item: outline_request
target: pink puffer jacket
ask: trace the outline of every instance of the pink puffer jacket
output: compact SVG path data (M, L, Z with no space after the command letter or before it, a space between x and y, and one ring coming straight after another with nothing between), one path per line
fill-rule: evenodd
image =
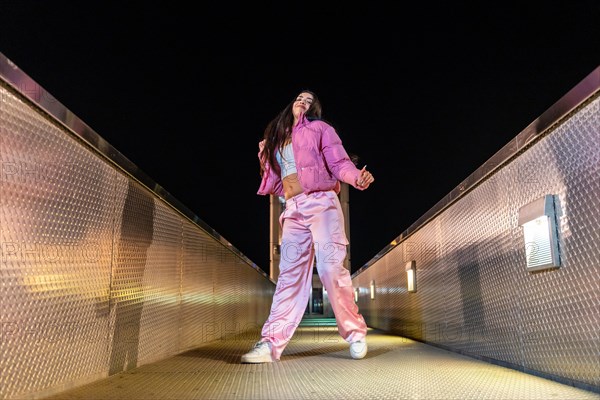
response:
M365 190L355 184L361 172L352 162L343 146L340 138L332 126L321 120L308 121L303 115L292 131L292 146L299 180L306 194L317 191L324 191L333 190L338 194L340 189L340 180L360 190ZM258 192L259 195L267 195L271 194L283 196L283 186L279 174L267 163ZM264 138L259 144L259 159L265 143Z

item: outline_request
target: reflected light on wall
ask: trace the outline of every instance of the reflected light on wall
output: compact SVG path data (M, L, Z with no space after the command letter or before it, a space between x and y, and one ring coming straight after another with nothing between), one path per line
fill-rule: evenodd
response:
M523 230L526 258L526 268L530 271L535 271L552 268L556 268L560 266L560 259L558 245L558 236L555 206L555 196L551 195L547 195L524 206L519 209L519 226L522 226Z
M374 300L375 298L375 282L373 279L370 284L370 296L371 300Z

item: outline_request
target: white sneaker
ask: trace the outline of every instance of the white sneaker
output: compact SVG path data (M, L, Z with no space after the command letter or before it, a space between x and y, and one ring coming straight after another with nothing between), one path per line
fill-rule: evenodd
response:
M362 339L351 343L350 348L350 353L352 358L355 359L361 359L365 357L367 353L367 346L366 339Z
M263 342L259 341L254 346L252 350L241 357L241 363L268 363L273 362L271 351L271 343L267 342Z

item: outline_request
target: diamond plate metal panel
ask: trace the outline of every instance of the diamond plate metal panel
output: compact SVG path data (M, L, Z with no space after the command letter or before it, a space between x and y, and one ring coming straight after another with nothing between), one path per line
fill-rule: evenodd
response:
M600 259L600 100L597 99L560 126L554 132L528 151L525 157L516 164L522 168L526 165L529 172L528 183L537 189L534 193L553 193L558 194L560 235L561 269L520 275L522 304L524 367L534 369L600 386L600 281L599 277ZM521 249L522 233L515 229L512 236L515 249ZM533 193L522 190L523 198L515 199L526 205ZM523 251L515 251L517 265L523 265Z
M111 374L134 368L139 365L173 354L178 350L177 340L164 340L165 336L176 339L178 335L181 269L181 241L182 225L181 218L138 183L122 176L117 180L116 201L117 207L114 254L111 287L111 309L109 374Z
M275 285L227 248L209 238L207 234L186 223L184 227L184 260L183 265L181 343L182 349L196 348L215 340L231 340L228 338L245 334L253 340L259 338L260 330L268 315Z
M214 316L214 303L213 274L218 264L209 256L216 247L213 240L201 232L189 222L185 221L183 227L183 248L182 293L182 317L180 326L181 332L180 346L182 350L187 350L208 342L214 338L214 333L217 329Z
M0 347L0 398L24 398L26 394L69 383L75 376L96 377L106 369L106 338L108 326L108 291L111 261L115 171L46 119L5 89L0 86L0 161L2 166L0 180L0 239L2 252L0 262L0 316L2 332Z
M267 317L275 285L234 248L224 245L225 241L195 224L161 197L91 150L87 145L9 90L0 85L0 250L0 371L0 398L38 398L174 355L182 351L245 332L258 336L257 328Z
M233 338L256 340L260 337L261 329L269 314L275 289L275 284L269 280L265 280L255 269L251 268L247 265L237 263L236 269L240 277L239 282L240 286L239 291L239 296L237 300L237 306L238 314L236 332L244 334ZM233 340L231 335L227 340Z
M447 286L445 301L447 305L444 329L445 334L440 343L466 352L492 358L502 357L506 361L517 364L521 362L519 347L519 330L513 328L519 325L517 307L513 301L515 294L513 266L510 254L511 248L503 238L509 230L509 223L504 217L509 210L498 179L493 179L476 188L441 217L440 223L444 228L444 261L449 261L453 267L447 270L446 277L450 278L454 286Z
M178 337L180 320L182 252L182 218L167 205L155 198L155 207L154 232L152 243L148 250L148 260L143 282L144 288L144 302L141 319L139 358L144 364L167 357L179 351Z
M214 292L215 296L214 309L214 313L215 321L219 323L218 336L214 339L224 339L237 333L240 328L237 322L241 315L241 310L239 307L239 302L241 298L241 283L239 269L242 265L239 260L226 248L222 246L218 246L215 255L219 263L220 268L216 268L213 272Z
M600 99L592 100L530 147L523 150L508 164L497 170L495 174L471 189L458 200L398 244L353 279L361 294L358 304L369 325L428 342L456 351L496 361L563 380L600 387L600 247ZM518 226L518 208L546 194L554 194L558 197L559 211L561 269L533 272L526 271L522 228ZM408 293L405 289L404 262L415 259L417 267L417 293ZM377 283L377 296L375 300L368 298L371 279Z

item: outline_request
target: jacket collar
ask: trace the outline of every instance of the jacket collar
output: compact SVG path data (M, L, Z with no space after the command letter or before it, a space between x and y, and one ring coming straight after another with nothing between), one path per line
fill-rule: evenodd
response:
M301 127L309 123L310 122L306 117L305 113L302 113L298 119L297 123L296 124L293 128L293 130L299 129Z

